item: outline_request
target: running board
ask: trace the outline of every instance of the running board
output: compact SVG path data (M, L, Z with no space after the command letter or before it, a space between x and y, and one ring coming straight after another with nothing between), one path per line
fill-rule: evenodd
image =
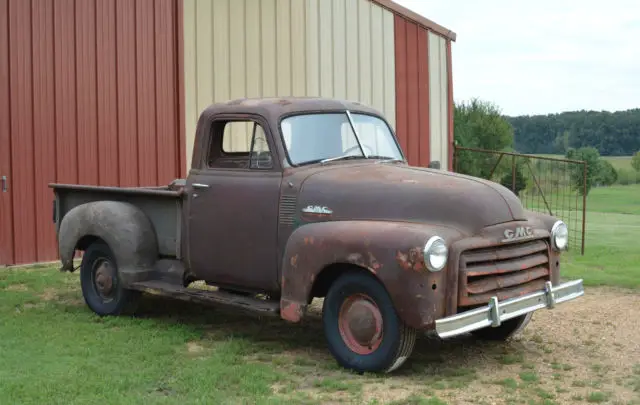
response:
M156 280L132 283L129 287L131 289L154 295L168 297L185 301L206 304L223 305L263 315L280 316L280 302L272 300L265 300L233 294L224 291L199 289L186 287Z

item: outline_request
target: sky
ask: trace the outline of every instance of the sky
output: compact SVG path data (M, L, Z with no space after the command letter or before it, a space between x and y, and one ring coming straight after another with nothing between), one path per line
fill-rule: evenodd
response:
M452 45L454 100L458 102L474 97L493 102L507 115L524 115L543 114L577 110L603 110L614 111L640 107L640 0L539 0L535 1L507 0L393 0L398 3L455 32L458 38Z

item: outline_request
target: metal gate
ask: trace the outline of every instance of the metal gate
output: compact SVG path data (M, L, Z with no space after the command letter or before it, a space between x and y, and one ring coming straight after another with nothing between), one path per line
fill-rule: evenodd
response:
M490 180L499 183L513 191L519 198L526 209L556 216L566 223L570 231L569 249L578 249L583 255L585 250L587 163L582 161L479 149L456 146L454 156L454 171Z

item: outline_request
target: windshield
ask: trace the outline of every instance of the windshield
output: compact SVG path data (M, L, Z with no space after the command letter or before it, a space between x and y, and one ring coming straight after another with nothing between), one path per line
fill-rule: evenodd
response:
M320 162L329 159L337 159L346 158L356 159L361 158L403 160L403 157L386 123L378 117L363 114L351 113L351 117L357 133L354 132L347 113L317 113L292 116L284 119L281 124L285 146L292 164L297 165Z

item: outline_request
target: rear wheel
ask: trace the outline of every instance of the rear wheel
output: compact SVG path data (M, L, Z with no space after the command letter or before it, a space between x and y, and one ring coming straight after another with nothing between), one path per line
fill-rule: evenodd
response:
M82 292L86 303L90 309L100 316L115 315L133 312L140 296L140 292L126 289L121 285L118 275L118 270L115 257L107 244L102 241L98 241L91 244L83 256L80 275Z
M373 277L364 273L347 273L339 278L331 285L323 305L323 320L325 336L331 353L342 367L360 372L390 372L401 366L412 353L415 342L416 330L407 326L398 316L391 300L384 287Z
M503 322L497 327L487 327L470 332L476 337L483 340L499 341L503 341L507 340L523 331L530 321L533 313L531 312L526 314Z

